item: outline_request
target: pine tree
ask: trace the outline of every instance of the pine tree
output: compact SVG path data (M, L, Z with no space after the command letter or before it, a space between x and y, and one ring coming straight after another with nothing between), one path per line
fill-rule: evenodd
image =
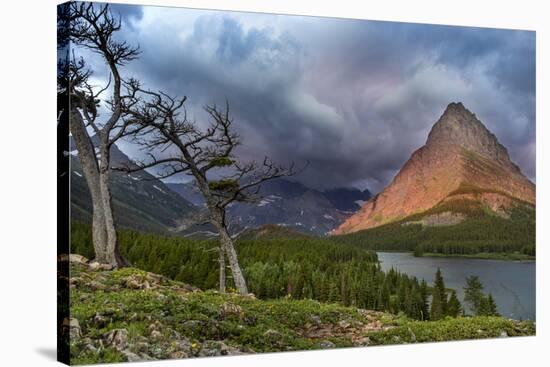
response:
M441 304L441 310L443 315L447 315L447 296L445 286L440 268L438 268L436 273L434 285L434 292L435 292L439 293L439 297Z
M488 294L490 295L487 298L487 315L492 316L500 316L500 314L498 313L496 304L493 297L492 298L492 294Z
M447 310L447 315L453 317L458 317L461 313L462 308L459 300L456 294L456 290L452 290L449 298Z
M439 292L434 288L432 292L432 301L430 309L430 320L434 320L433 321L441 319L444 315L442 307L441 297L440 292Z
M480 302L479 301L479 306L477 310L475 311L475 315L480 316L488 316L490 313L489 307L488 298L483 295Z
M330 284L328 300L330 302L336 302L340 301L340 292L336 283L335 282L331 282Z
M471 308L475 315L480 315L484 313L484 300L483 287L478 277L476 276L471 276L466 278L466 287L464 287L465 293L464 301L469 304Z
M424 320L429 320L430 318L429 305L428 298L429 294L428 293L428 289L426 281L423 279L421 283L420 287L421 307L421 319Z

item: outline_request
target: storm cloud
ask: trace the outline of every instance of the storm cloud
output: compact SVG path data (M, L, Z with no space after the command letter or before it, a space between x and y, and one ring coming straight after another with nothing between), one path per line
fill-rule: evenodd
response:
M414 150L424 144L429 130L450 102L461 101L480 118L508 149L512 158L529 178L535 179L535 32L327 18L197 10L174 8L113 5L113 12L121 12L124 24L119 36L130 43L139 44L142 51L139 59L131 62L123 70L124 77L137 77L147 88L167 91L171 94L188 96L188 112L199 121L205 120L202 105L229 101L237 129L244 143L238 153L244 159L262 159L266 154L279 162L309 162L308 168L294 179L315 187L355 186L379 191L388 183ZM129 154L140 155L129 142L123 142L120 147ZM92 61L96 69L103 67L98 61Z

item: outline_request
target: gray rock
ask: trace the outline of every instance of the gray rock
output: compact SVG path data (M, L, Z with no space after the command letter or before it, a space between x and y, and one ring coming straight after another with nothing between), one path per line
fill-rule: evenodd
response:
M100 283L96 281L92 281L89 283L89 287L93 290L105 290L107 287L103 284Z
M315 315L311 315L311 320L314 324L318 324L317 325L322 323L322 321L320 317L321 316Z
M280 332L273 329L269 329L265 332L264 332L263 336L272 339L277 339L281 337L282 335Z
M128 362L132 362L149 361L156 360L146 354L142 353L137 354L132 352L128 350L124 350L120 352L126 357Z
M363 337L361 337L357 339L354 340L353 343L354 346L368 346L370 343L370 338L367 336Z
M84 264L88 264L89 260L85 257L77 254L70 254L69 257L69 262L73 263Z
M192 343L187 339L179 339L181 340L176 340L173 342L174 346L174 348L180 351L183 351L187 353L191 353L192 347Z
M142 357L128 350L123 350L121 353L126 357L128 362L138 362L143 360Z
M105 326L107 322L107 318L103 316L98 313L97 312L93 319L93 322L100 328Z
M112 270L113 268L113 266L109 264L101 264L98 262L94 261L94 262L89 263L88 268L91 271Z
M348 321L346 320L342 320L338 322L338 326L343 329L346 329L350 327L351 325L352 324Z
M80 338L82 335L81 329L78 320L75 318L70 318L69 323L69 335L71 339L76 338Z
M332 342L327 340L322 340L324 341L319 342L319 346L322 348L333 348L337 346Z
M106 346L111 346L117 350L121 351L126 349L127 345L128 337L128 331L125 329L114 329L103 335L103 340Z
M220 318L225 318L229 316L236 316L240 318L244 316L242 309L239 305L228 302L224 302L220 308L219 313Z
M236 348L231 347L227 345L221 341L207 341L202 344L199 356L214 356L229 355L233 355L242 354L242 352Z
M189 356L186 352L182 351L178 351L171 353L169 356L170 359L181 359L188 358Z
M134 349L139 352L147 352L149 348L149 344L148 343L143 341L138 341L140 342L136 342L134 346Z
M150 335L152 340L157 341L161 339L162 339L163 336L161 332L157 330L153 330Z
M84 338L83 340L82 338L82 350L87 351L94 353L98 353L98 349L94 346L92 339L88 338Z

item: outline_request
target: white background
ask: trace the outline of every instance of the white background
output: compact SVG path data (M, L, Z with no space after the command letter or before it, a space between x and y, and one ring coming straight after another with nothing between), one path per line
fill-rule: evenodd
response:
M56 252L56 101L55 97L56 41L56 0L3 1L0 11L1 42L0 67L0 176L0 366L55 366L56 328ZM300 352L238 357L228 357L132 364L125 366L282 366L306 365L317 366L352 365L462 366L528 366L548 365L550 344L549 331L550 310L548 292L549 260L549 158L548 127L542 123L548 120L548 100L550 47L549 10L545 8L545 1L481 1L405 0L364 1L342 0L325 2L300 0L227 0L223 1L189 0L135 0L134 3L325 16L492 27L537 30L537 312L537 337L532 337L401 346L349 349L315 352Z

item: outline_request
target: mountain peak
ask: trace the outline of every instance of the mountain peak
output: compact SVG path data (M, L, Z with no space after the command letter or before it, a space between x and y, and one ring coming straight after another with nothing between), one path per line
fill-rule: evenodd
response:
M475 153L480 154L486 157L508 164L510 160L507 150L504 146L500 144L496 136L488 130L482 122L469 110L460 102L452 102L447 107L439 119L433 126L428 136L426 143L427 147L457 145Z
M502 201L499 205L508 205L509 198L514 198L522 202L535 204L535 185L527 179L510 159L506 149L481 121L460 102L454 102L449 104L430 132L425 145L414 152L388 186L380 193L365 203L360 210L350 217L332 233L337 234L348 233L378 226L405 218L411 215L429 210L458 192L468 191L474 200L478 200L475 193L482 192L497 193L498 199Z
M467 140L476 137L474 132L482 132L484 136L490 133L471 111L470 111L460 102L452 102L447 107L439 119L433 126L428 137L427 144L444 142L447 143L463 143Z

